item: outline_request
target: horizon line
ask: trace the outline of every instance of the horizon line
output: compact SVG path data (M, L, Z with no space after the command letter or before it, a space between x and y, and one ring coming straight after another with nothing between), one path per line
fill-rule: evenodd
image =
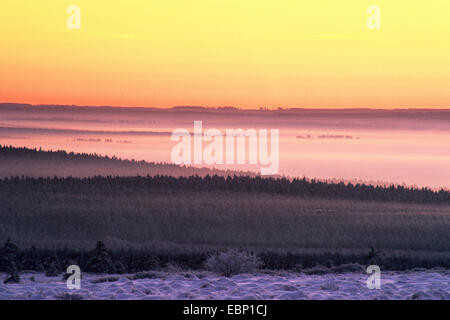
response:
M409 107L399 107L395 106L391 107L293 107L271 106L247 107L227 105L208 106L202 105L176 105L169 107L143 106L112 105L86 105L68 104L46 103L10 102L6 101L4 102L0 102L0 106L7 105L16 105L36 107L41 107L45 106L54 107L66 107L89 108L93 108L142 109L148 109L169 110L187 108L194 108L211 110L230 109L238 111L278 111L301 110L316 111L331 110L335 111L342 110L349 110L392 111L406 111L410 110L421 111L432 111L436 110L445 111L450 111L450 106L446 107L427 106Z

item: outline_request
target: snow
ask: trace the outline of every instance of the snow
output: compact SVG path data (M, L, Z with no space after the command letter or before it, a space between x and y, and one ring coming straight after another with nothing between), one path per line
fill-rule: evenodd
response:
M0 273L0 299L57 299L70 294L73 298L78 297L85 299L116 299L120 300L135 299L276 299L418 299L441 299L450 300L450 271L441 270L439 271L383 272L381 276L381 289L367 289L366 282L368 275L363 273L353 273L314 275L307 275L299 273L268 273L242 274L227 278L204 272L182 272L178 273L152 272L152 277L135 280L131 280L134 275L105 275L83 274L81 281L81 290L69 290L61 277L47 277L43 274L30 272L20 274L21 284L4 284L3 280L8 276ZM112 278L117 281L95 283L100 279Z

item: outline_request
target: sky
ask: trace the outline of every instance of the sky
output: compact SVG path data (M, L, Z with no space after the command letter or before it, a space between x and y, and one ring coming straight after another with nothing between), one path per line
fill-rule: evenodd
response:
M450 108L450 0L316 0L312 1L284 0L73 0L2 0L0 14L0 102L11 102L90 105L169 107L177 105L234 106L245 108L274 107L346 108L361 107L384 108ZM66 11L71 4L80 7L80 29L68 29L67 22L71 15ZM380 10L380 29L369 29L367 7L375 4Z

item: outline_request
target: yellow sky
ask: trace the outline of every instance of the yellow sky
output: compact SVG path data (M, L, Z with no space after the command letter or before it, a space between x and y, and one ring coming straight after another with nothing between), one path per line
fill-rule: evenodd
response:
M170 107L174 105L230 105L253 108L262 106L305 107L450 107L450 0L317 0L311 1L289 0L79 0L2 0L0 15L0 101L44 103ZM81 8L81 30L68 30L66 23L68 6L74 4ZM381 10L381 30L371 30L366 26L367 15L366 10L369 5L378 5Z

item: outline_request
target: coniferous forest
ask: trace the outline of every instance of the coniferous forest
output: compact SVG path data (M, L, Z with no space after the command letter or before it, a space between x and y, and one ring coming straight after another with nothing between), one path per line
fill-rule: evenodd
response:
M107 175L84 177L43 177L5 176L0 181L0 239L4 244L1 250L0 268L14 276L14 270L40 270L50 274L62 272L69 264L78 264L84 271L114 273L154 270L175 265L185 268L200 269L209 255L215 252L230 249L250 250L258 255L264 269L286 269L311 268L318 265L331 269L354 264L364 265L372 260L385 268L399 270L415 268L450 267L450 195L448 191L391 186L387 187L347 183L335 183L304 179L270 178L229 175L191 175L169 176L150 173L146 175L124 176ZM123 161L90 155L56 153L8 147L1 150L0 161L37 157L59 158L61 162L85 158L102 163Z

